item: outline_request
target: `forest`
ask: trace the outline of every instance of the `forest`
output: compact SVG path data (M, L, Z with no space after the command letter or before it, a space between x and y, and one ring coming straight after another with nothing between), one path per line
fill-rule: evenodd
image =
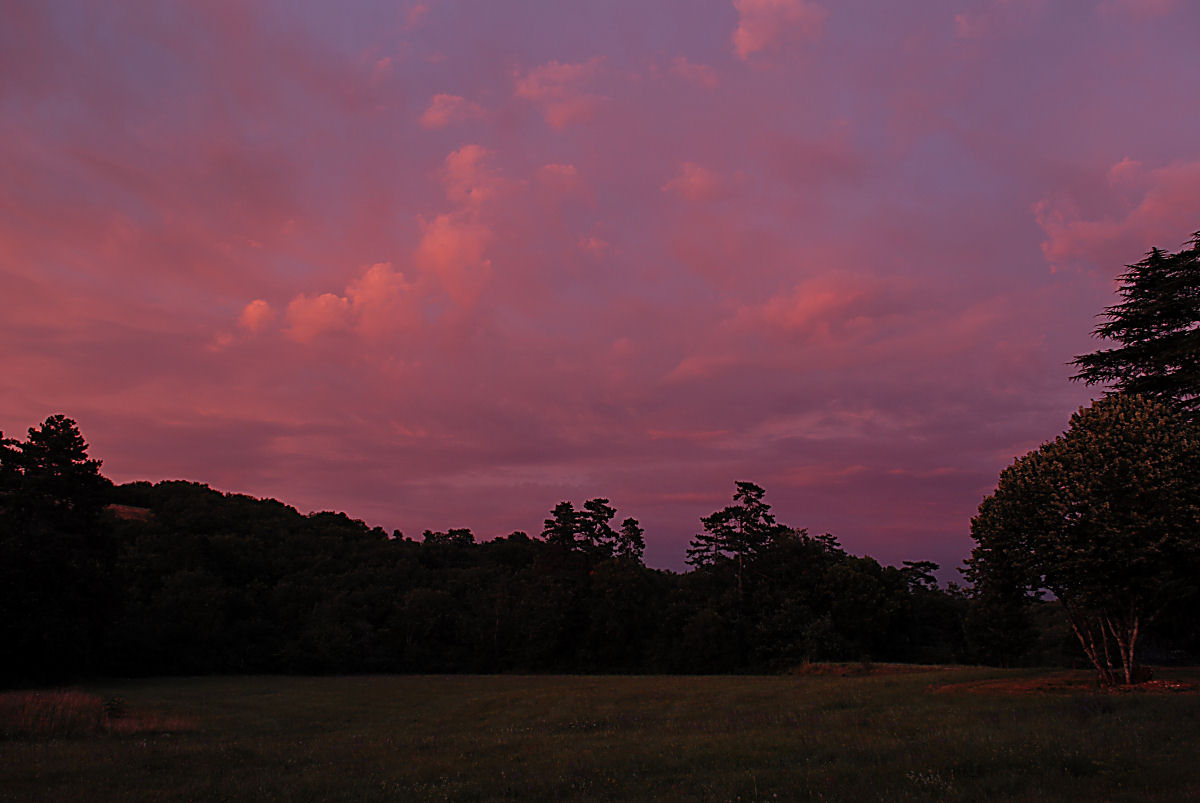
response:
M5 645L2 678L10 686L90 677L236 673L717 673L784 672L814 661L1022 664L1065 664L1081 657L1052 599L979 594L956 584L938 585L933 562L906 562L898 568L847 553L833 536L776 523L761 487L738 481L731 504L702 519L684 573L648 568L641 560L644 533L633 518L613 527L617 511L605 498L556 505L540 534L517 532L480 542L466 529L424 533L419 540L368 525L341 512L301 513L279 501L217 491L192 481L109 483L73 420L57 414L30 431L26 442L4 439L0 473L0 602ZM1159 663L1191 659L1200 643L1194 597L1184 597L1144 638L1143 656Z

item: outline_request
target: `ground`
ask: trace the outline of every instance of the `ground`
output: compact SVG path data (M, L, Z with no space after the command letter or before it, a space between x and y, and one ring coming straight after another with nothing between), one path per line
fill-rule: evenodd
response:
M521 676L233 677L160 679L83 684L52 706L53 694L31 708L29 691L0 697L0 800L650 800L1081 800L1176 801L1200 798L1200 670L1160 670L1156 681L1131 692L1104 692L1086 672L847 665L810 665L786 676Z

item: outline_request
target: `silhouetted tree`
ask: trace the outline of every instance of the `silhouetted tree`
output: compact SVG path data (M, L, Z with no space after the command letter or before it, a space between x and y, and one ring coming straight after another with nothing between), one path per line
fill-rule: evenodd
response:
M722 559L731 559L735 562L738 593L743 593L745 565L748 560L764 548L784 529L777 524L768 504L763 501L764 489L750 482L737 481L734 496L734 504L701 519L704 532L696 535L687 550L687 563L697 566L711 565Z
M453 528L445 532L425 530L423 534L423 540L424 544L459 546L468 546L475 543L474 535L469 528Z
M570 501L564 501L557 504L553 509L550 517L545 520L541 536L550 544L571 549L577 547L580 524L580 515Z
M99 473L100 462L87 457L87 445L73 420L56 414L30 430L24 443L0 438L0 628L0 640L8 657L1 672L14 677L62 677L94 671L101 663L117 595L112 576L116 552L107 525L100 517L112 484Z
M613 555L619 559L630 561L639 564L643 563L643 556L645 547L644 532L637 519L631 517L624 520L618 533Z
M1114 641L1125 682L1133 681L1137 640L1149 621L1193 582L1200 562L1200 429L1175 409L1138 396L1111 395L1074 414L1066 433L1021 458L1002 472L996 492L983 500L971 526L976 545L968 562L968 578L1001 597L1015 590L1033 594L1048 589L1060 601L1085 652L1106 681L1117 680L1109 647Z
M1094 336L1117 342L1117 347L1077 356L1072 363L1079 371L1073 378L1089 384L1109 384L1117 391L1138 394L1181 406L1195 416L1200 407L1200 232L1196 232L1185 248L1174 254L1153 248L1142 261L1130 266L1120 277L1122 284L1118 291L1123 301L1105 309L1103 315L1106 320L1094 329Z

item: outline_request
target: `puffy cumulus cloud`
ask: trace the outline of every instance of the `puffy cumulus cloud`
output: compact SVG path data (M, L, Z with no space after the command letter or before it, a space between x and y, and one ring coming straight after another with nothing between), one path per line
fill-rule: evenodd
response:
M1152 243L1173 251L1195 228L1200 216L1200 161L1180 162L1147 171L1136 161L1126 158L1109 168L1106 175L1110 189L1110 197L1088 200L1108 207L1106 213L1086 214L1072 195L1038 201L1032 210L1045 236L1040 248L1053 268L1084 264L1107 273L1115 272L1119 266L1136 260Z
M476 205L495 197L503 182L496 172L486 167L484 163L490 152L482 146L472 144L463 147L451 153L445 158L442 173L447 199L469 205Z
M516 76L514 93L516 97L527 100L540 107L546 121L554 128L561 129L572 123L587 121L593 117L597 109L606 100L603 96L587 92L586 86L598 73L601 61L598 57L585 62L567 63L552 61Z
M1017 25L1033 13L1039 11L1044 4L1044 0L988 0L982 7L957 13L954 18L954 28L956 36L963 39L976 39L988 37Z
M347 329L349 325L349 300L329 292L313 297L302 294L295 297L288 305L286 315L288 327L284 332L291 338L302 343L310 342L317 337L328 333Z
M267 301L260 299L256 299L245 306L239 317L239 323L241 327L252 333L258 333L275 318L275 312Z
M1114 17L1128 16L1137 19L1148 20L1164 16L1175 10L1178 5L1178 0L1105 0L1098 7L1101 14L1105 16Z
M828 13L822 6L809 0L734 0L733 4L739 14L738 25L732 36L734 52L744 61L753 54L776 46L789 39L809 41L818 38Z
M348 285L346 292L357 329L364 335L370 337L380 337L392 331L409 328L415 325L418 319L418 309L412 286L401 273L395 271L391 263L375 263L360 278Z
M483 223L461 214L444 214L422 223L422 235L414 255L414 262L418 269L435 278L450 298L461 306L470 306L475 302L491 274L491 262L486 257L486 250L493 237L491 230Z
M459 123L481 118L486 114L483 107L476 103L459 96L447 94L436 94L422 115L419 121L423 127L431 129L441 129L455 123Z
M681 166L679 173L662 186L662 191L676 195L687 200L696 201L716 200L726 196L729 191L728 184L712 171L700 165L689 162Z
M389 263L376 263L365 270L363 274L347 286L344 296L326 292L314 297L301 294L292 299L286 310L287 328L284 334L299 342L306 343L328 333L353 330L368 338L378 338L395 331L412 327L417 323L419 312L412 285ZM246 310L253 308L261 302L252 302Z
M716 70L707 65L690 62L686 57L680 56L673 60L671 68L672 73L692 83L707 89L713 89L718 86L719 80Z

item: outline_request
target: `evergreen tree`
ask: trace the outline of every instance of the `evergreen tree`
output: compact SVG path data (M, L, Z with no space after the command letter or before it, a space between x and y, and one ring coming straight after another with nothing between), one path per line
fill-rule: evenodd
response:
M738 591L740 596L743 591L743 577L746 563L769 545L780 532L788 529L777 524L768 504L763 501L764 489L750 482L737 481L733 504L700 520L705 532L695 535L687 551L687 563L694 565L710 565L723 558L735 560Z
M1073 378L1089 384L1109 384L1116 391L1136 394L1179 405L1194 417L1200 409L1200 232L1196 232L1184 249L1172 254L1154 247L1142 261L1130 266L1120 277L1122 284L1118 291L1123 301L1106 308L1102 316L1106 320L1093 331L1094 336L1117 342L1118 346L1078 356L1071 362L1079 371Z
M642 564L645 545L644 530L635 518L630 517L625 519L617 536L617 542L613 555L619 559L628 560L638 564Z

